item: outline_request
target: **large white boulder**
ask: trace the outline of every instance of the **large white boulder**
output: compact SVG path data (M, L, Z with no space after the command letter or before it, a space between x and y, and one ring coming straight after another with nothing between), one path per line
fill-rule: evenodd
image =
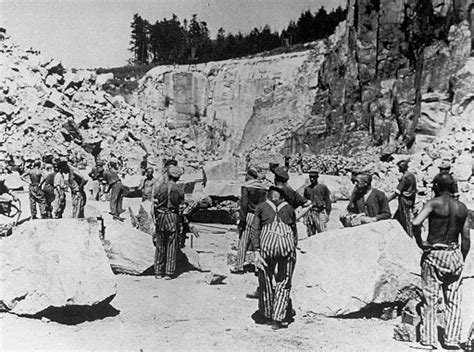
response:
M36 315L51 307L59 308L69 306L90 306L109 301L116 295L116 282L105 252L100 240L98 222L93 219L62 219L60 220L44 220L30 221L23 224L16 229L11 237L4 239L0 242L1 267L0 274L0 308L9 312L21 315Z
M126 222L123 223L119 221L113 220L107 216L105 218L105 231L104 246L112 268L113 272L117 274L141 275L154 264L155 248L153 244L151 235L136 229Z
M329 316L343 315L359 311L372 305L398 301L399 294L413 285L418 286L420 269L419 263L421 254L414 241L408 237L398 222L394 220L387 220L356 227L331 231L300 241L296 267L293 281L294 305L304 312L312 312Z

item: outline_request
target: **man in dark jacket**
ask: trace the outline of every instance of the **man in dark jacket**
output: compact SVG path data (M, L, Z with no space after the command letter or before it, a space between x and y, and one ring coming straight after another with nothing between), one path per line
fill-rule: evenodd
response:
M308 199L313 203L306 217L306 222L309 236L326 231L326 226L328 222L332 207L330 196L330 192L327 186L318 182L319 178L319 172L315 171L311 171L309 175L310 181L310 185L305 188L304 193L304 197Z
M357 176L355 181L356 187L353 202L349 204L347 209L350 214L357 214L357 217L361 224L365 224L391 218L391 212L388 204L388 200L385 194L379 190L372 188L371 184L372 180L372 176L366 173L362 173Z
M176 184L182 174L182 170L178 166L170 165L168 171L167 181L156 187L153 194L155 222L155 232L153 239L156 248L155 259L155 277L158 278L172 279L176 277L176 269L178 245L178 237L180 229L180 209L184 204L184 193Z

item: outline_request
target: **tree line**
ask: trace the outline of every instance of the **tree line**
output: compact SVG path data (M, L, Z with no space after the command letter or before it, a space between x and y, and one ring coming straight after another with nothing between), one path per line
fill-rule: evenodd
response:
M130 50L132 54L130 64L186 64L222 60L250 55L271 50L276 48L314 41L325 38L332 34L338 24L346 18L347 11L339 7L329 12L322 6L317 12L313 13L308 10L302 13L296 22L292 21L281 33L272 30L269 25L259 28L255 28L248 33L227 33L223 27L219 28L215 38L211 39L209 30L205 21L201 21L195 13L189 21L185 19L181 22L174 13L170 19L157 20L153 25L138 14L134 14L131 26L131 33Z

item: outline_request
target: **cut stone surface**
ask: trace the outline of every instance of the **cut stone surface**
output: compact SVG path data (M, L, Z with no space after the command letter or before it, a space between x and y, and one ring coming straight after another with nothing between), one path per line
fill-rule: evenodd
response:
M419 286L420 260L421 253L414 241L409 238L397 221L391 220L386 220L353 228L331 231L301 241L298 246L301 250L297 255L297 263L293 280L294 304L303 312L312 312L329 316L335 316L353 313L377 304L392 303L396 301L404 290L409 290L415 286Z
M152 236L133 227L131 225L114 220L108 216L105 219L105 237L103 241L113 272L117 274L141 275L154 264L155 248L152 241Z
M26 222L18 227L10 237L0 241L1 266L0 287L0 309L19 315L36 315L50 307L59 308L69 306L90 306L109 301L116 295L116 283L105 252L99 238L99 227L97 221L93 219L63 219L59 220L42 220Z

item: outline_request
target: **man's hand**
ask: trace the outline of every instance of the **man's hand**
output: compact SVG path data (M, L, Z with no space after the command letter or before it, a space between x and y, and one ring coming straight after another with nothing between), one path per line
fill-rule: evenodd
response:
M376 222L376 218L374 217L365 216L361 216L361 218L360 219L362 224L367 224L371 223Z
M157 241L157 240L156 236L152 236L152 241L154 246L156 247Z
M255 265L258 269L263 270L264 270L266 266L267 268L267 264L265 260L263 259L258 251L256 251L254 252L255 258Z

